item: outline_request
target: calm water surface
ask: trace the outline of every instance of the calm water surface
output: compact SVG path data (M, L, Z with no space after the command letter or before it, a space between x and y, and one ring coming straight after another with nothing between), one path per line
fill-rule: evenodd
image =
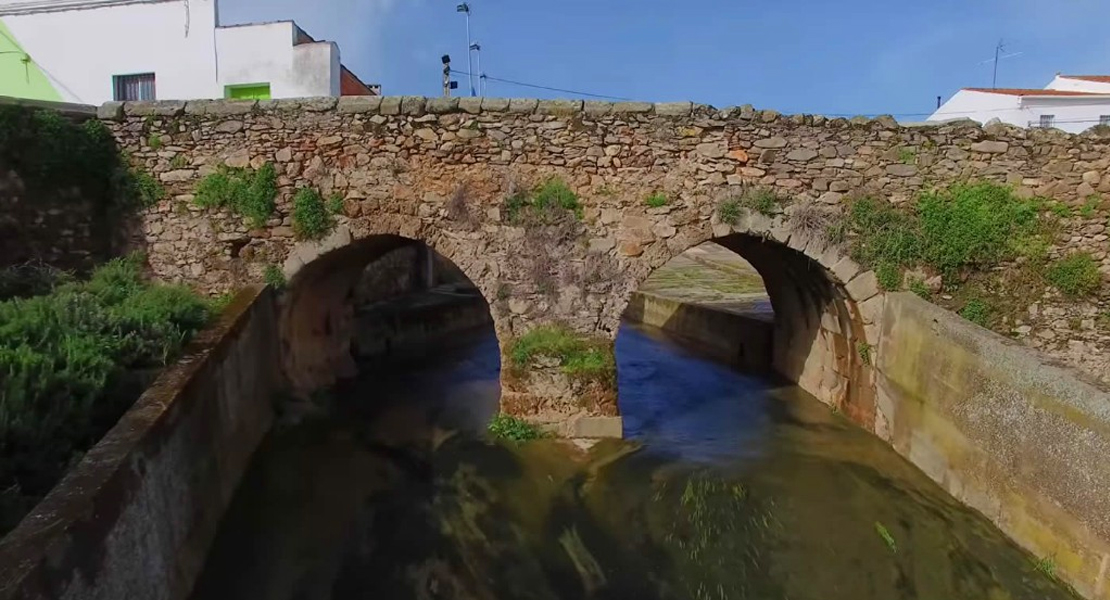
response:
M625 324L617 344L621 404L628 440L604 442L585 453L555 440L516 445L484 442L479 435L497 408L498 350L493 335L476 338L431 362L396 365L337 390L330 412L278 426L260 449L228 513L194 595L195 599L560 599L603 598L855 600L1042 599L1075 598L983 518L959 505L884 445L793 386L743 375L697 356L652 333Z

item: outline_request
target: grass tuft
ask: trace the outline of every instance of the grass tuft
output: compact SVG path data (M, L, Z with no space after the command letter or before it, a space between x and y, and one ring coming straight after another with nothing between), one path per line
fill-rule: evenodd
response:
M487 430L490 436L495 439L517 442L531 441L548 437L549 436L535 425L521 419L505 414L497 414L490 423Z
M1098 291L1102 284L1102 277L1099 268L1099 264L1089 253L1079 252L1057 261L1047 268L1045 275L1049 282L1067 296L1075 298L1089 296Z
M592 339L561 326L553 325L545 325L534 329L512 342L508 350L508 356L511 362L510 367L519 370L525 368L538 358L543 357L557 360L562 371L568 375L577 378L596 381L611 385L615 380L615 365L611 345L608 340Z
M268 163L256 171L224 167L202 180L197 188L194 200L196 205L205 208L227 208L248 219L252 227L262 227L274 212L277 192L277 174L272 164Z

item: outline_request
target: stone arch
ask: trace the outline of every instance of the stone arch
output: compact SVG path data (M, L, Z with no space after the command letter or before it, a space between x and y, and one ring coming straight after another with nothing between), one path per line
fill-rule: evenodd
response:
M633 270L636 289L658 267L690 248L710 240L735 252L748 261L762 277L775 314L770 362L774 370L823 402L840 410L860 425L872 431L878 429L873 367L881 324L883 296L874 273L861 267L850 258L844 248L827 242L823 232L800 232L791 226L789 216L768 217L754 214L745 216L733 225L718 223L683 236L681 244L670 244L662 255L651 257L650 262ZM626 306L633 290L629 290L622 306Z
M395 250L416 245L425 245L449 261L479 288L488 306L491 290L481 273L474 273L465 261L456 260L457 247L449 244L435 244L436 240L423 239L413 232L403 235L399 232L362 232L356 238L347 227L341 226L322 241L301 243L293 250L283 269L287 282L279 310L279 333L281 344L282 368L293 389L300 393L306 393L355 374L355 362L351 352L354 335L354 311L353 294L365 268L372 262ZM495 330L500 332L496 314L491 310Z

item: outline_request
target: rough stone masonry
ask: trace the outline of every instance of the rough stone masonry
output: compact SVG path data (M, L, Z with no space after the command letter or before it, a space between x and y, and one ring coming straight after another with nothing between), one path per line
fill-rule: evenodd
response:
M919 127L901 127L890 117L838 119L755 110L748 106L722 110L691 104L477 98L361 97L270 101L213 101L106 104L98 111L136 164L155 174L171 193L144 216L143 239L156 275L218 293L260 279L267 265L283 265L291 285L284 301L283 345L287 375L302 388L327 384L349 368L350 291L365 264L409 239L423 240L462 269L490 301L502 348L537 324L558 322L582 333L613 338L630 295L653 270L693 245L713 239L743 254L764 277L777 313L773 362L777 370L872 430L880 429L871 368L882 314L882 296L874 276L816 234L799 228L793 216L804 210L836 214L850 196L868 195L901 205L923 191L969 179L1012 184L1022 196L1041 195L1080 207L1089 197L1110 194L1110 137L959 122ZM1102 378L1108 371L1110 339L1091 325L1107 301L1072 302L1052 295L1038 301L1016 336ZM192 202L197 183L223 165L258 168L268 161L278 168L280 190L277 209L264 228L251 229L235 214L200 209ZM503 407L542 420L617 413L611 396L580 406L571 397L575 390L549 365L534 365L531 377L503 381ZM506 197L555 175L578 193L584 207L581 221L557 230L513 225L504 209ZM344 199L336 230L324 242L298 242L292 229L291 195L305 185ZM1072 217L1051 251L1057 257L1078 249L1091 252L1110 276L1105 208ZM718 204L750 184L769 188L792 200L773 218L749 213L733 225L719 223ZM643 200L656 192L667 196L667 205L650 209ZM148 145L153 135L162 141L157 151Z

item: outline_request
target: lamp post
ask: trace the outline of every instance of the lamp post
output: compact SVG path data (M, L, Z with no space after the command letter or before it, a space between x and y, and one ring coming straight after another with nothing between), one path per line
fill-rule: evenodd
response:
M477 73L479 78L478 87L478 95L484 97L485 93L484 87L485 81L484 73L481 66L481 46L479 42L475 42L470 45L470 50L476 52L477 56Z
M468 2L464 2L457 5L456 12L464 13L466 17L467 43L468 49L468 79L472 96L476 96L473 79L473 68L471 51L470 24L470 18L471 10Z

